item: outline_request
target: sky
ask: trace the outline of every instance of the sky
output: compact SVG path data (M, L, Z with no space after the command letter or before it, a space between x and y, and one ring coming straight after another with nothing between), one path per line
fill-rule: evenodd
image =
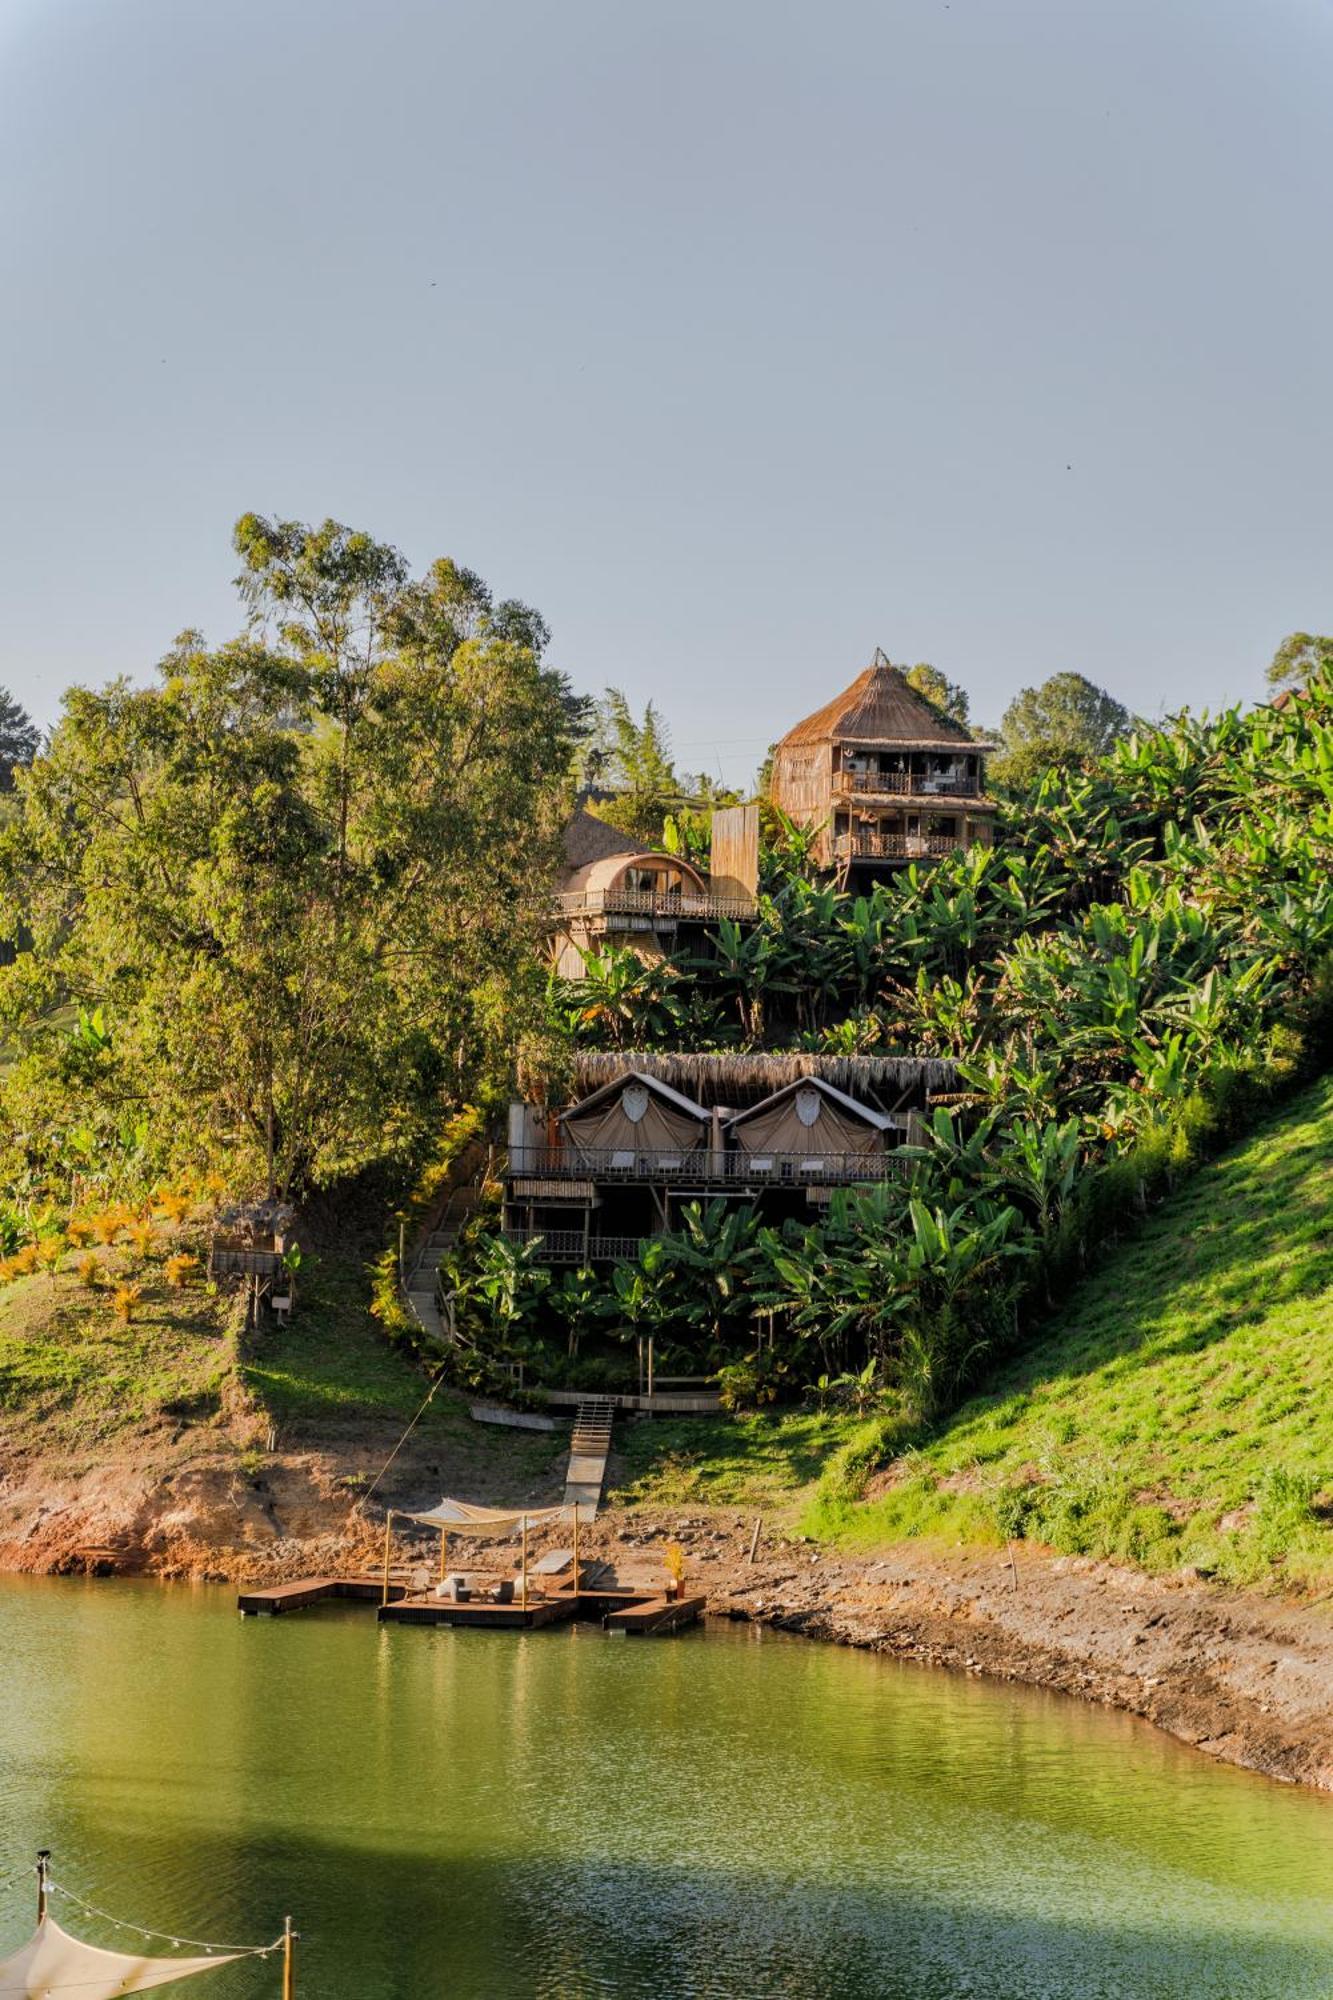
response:
M1267 660L1289 630L1333 630L1333 256L1328 106L1333 85L1333 10L1325 0L674 0L0 0L0 678L48 725L69 683L146 677L182 628L222 640L240 625L230 527L244 510L343 521L395 543L417 568L446 553L543 611L555 634L550 657L584 690L613 685L665 712L680 764L744 783L770 741L845 685L881 646L897 662L931 661L970 690L975 719L993 724L1018 688L1076 669L1145 715L1260 697Z

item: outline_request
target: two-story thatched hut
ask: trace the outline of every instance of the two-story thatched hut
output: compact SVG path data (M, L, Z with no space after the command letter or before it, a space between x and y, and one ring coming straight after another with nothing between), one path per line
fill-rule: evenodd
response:
M990 843L996 807L985 790L985 757L996 746L973 739L965 729L920 695L878 649L871 665L840 695L790 730L775 747L770 791L774 804L800 825L818 829L815 860L852 888L863 889L886 869L978 842Z

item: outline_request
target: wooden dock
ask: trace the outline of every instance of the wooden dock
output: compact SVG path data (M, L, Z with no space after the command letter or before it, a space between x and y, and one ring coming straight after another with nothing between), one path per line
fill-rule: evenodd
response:
M602 1623L607 1632L639 1636L666 1636L697 1622L706 1609L706 1601L702 1596L669 1599L664 1596L656 1596L604 1612Z
M581 1587L576 1588L571 1574L530 1592L526 1605L516 1599L504 1603L480 1594L459 1601L391 1580L388 1603L383 1602L383 1579L371 1576L344 1578L322 1576L241 1592L236 1600L241 1614L275 1616L334 1600L349 1600L374 1605L378 1622L473 1629L530 1630L575 1620L599 1623L607 1633L640 1636L668 1636L697 1622L707 1609L703 1596L669 1599L653 1586L625 1587L599 1580L605 1566L585 1564Z
M517 1600L506 1603L477 1599L461 1602L430 1596L414 1596L379 1607L377 1615L380 1622L482 1629L532 1629L554 1623L572 1621L578 1614L578 1600L572 1591L541 1598L531 1594L526 1606Z
M381 1577L368 1576L344 1578L321 1576L286 1584L245 1591L238 1594L237 1607L243 1615L276 1615L305 1608L321 1601L335 1599L379 1603L383 1594L383 1581ZM389 1587L391 1602L407 1595L407 1584L391 1581Z

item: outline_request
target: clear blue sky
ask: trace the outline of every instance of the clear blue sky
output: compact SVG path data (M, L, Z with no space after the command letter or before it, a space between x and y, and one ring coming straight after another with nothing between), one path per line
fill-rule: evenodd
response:
M1075 667L1144 712L1257 696L1272 647L1291 628L1332 629L1333 11L1324 0L806 0L471 0L0 0L0 676L47 722L69 681L144 674L187 623L221 639L237 622L229 526L245 508L343 520L395 541L416 565L448 552L542 609L555 629L553 656L581 685L661 702L683 763L745 777L770 739L852 677L879 643L898 661L931 660L971 689L976 717L993 721L1017 687Z

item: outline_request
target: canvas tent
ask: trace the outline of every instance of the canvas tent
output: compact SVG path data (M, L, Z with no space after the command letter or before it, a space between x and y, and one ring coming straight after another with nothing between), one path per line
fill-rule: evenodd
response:
M854 1099L819 1077L808 1076L792 1082L728 1121L724 1131L740 1153L751 1156L794 1156L803 1160L838 1155L881 1155L886 1147L886 1134L898 1128L900 1120Z
M116 2000L116 1996L139 1993L221 1967L253 1954L244 1952L219 1953L202 1957L151 1957L107 1951L86 1944L65 1932L49 1914L44 1914L28 1944L0 1963L0 2000L41 2000L65 1992L77 1993L79 2000Z
M561 1115L560 1128L565 1140L592 1165L629 1170L646 1154L677 1161L704 1145L712 1119L708 1110L647 1072L629 1071L597 1090Z

